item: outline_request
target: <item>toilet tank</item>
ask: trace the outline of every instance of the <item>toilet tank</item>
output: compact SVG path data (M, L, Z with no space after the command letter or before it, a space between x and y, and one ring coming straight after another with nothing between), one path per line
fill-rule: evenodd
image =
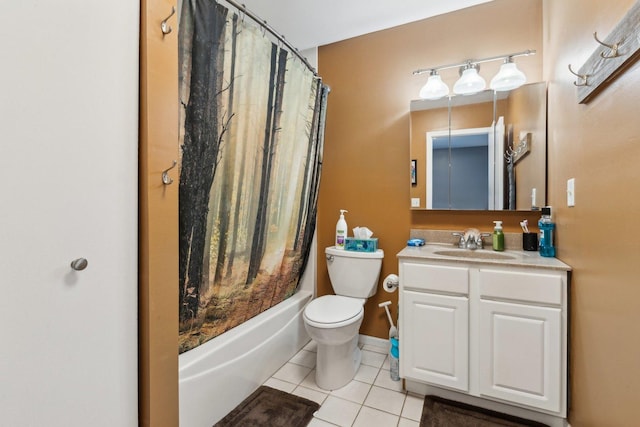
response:
M336 295L340 295L358 298L368 298L374 295L377 290L377 285L381 269L382 261L384 254L383 250L379 249L375 252L363 252L349 251L342 249L337 249L333 246L325 249L325 253L327 261L327 267L332 287Z

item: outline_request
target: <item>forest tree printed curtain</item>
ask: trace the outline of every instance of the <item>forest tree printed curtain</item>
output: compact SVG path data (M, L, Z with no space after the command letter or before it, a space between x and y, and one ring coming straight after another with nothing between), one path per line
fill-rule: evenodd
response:
M326 97L328 90L300 59L272 41L258 26L212 0L184 0L182 6L179 35L181 122L181 163L179 193L179 283L180 353L189 350L277 304L294 293L306 263L314 230L320 172Z

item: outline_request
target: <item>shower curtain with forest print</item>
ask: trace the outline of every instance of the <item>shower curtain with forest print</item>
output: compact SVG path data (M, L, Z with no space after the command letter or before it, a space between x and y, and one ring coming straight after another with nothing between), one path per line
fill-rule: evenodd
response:
M327 89L301 60L270 39L256 24L212 0L183 0L179 36L181 117L180 130L181 156L179 194L179 284L180 352L187 351L249 319L292 295L295 291L308 257L315 224Z

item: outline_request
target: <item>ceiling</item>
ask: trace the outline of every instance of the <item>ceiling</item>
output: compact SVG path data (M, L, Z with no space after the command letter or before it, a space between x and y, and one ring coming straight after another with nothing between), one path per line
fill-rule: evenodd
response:
M285 37L288 42L299 50L303 50L319 46L438 15L490 1L484 0L358 0L240 0L236 3L244 4L248 10L258 16L279 33Z

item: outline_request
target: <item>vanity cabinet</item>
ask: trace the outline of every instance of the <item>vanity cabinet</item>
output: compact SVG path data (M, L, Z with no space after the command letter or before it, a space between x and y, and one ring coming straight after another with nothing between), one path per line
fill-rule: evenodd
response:
M548 414L558 417L566 418L567 382L567 270L516 266L477 262L443 260L401 256L404 252L399 253L400 354L400 375L405 379L407 390L423 394L439 394L433 390L454 391L481 401L498 402ZM453 398L445 393L443 397Z

